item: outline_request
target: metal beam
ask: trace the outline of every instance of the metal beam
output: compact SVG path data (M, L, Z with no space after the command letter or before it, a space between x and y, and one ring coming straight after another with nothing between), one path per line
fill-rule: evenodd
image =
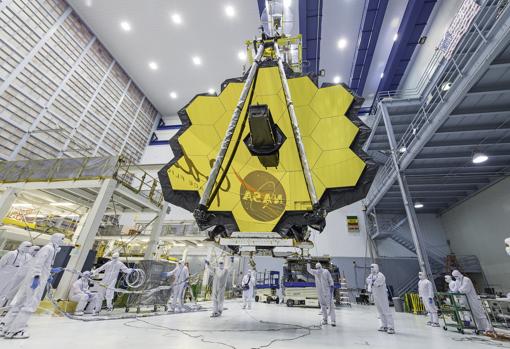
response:
M509 112L509 107L493 107L490 109L477 107L466 107L462 108L462 102L449 116L449 118L463 118L475 116L489 117L492 116L507 116Z
M134 119L133 119L131 124L127 133L120 149L119 154L123 154L122 153L125 147L133 129L136 123L146 97L144 95L140 102L135 114Z
M93 94L85 107L80 115L78 120L71 131L70 135L65 141L61 151L60 151L57 158L61 158L68 148L69 144L74 137L79 127L83 121L85 117L89 111L92 105L95 101L102 87L106 81L108 77L116 62L114 59L109 66L106 72L97 86Z
M487 147L496 145L497 146L510 146L510 142L500 142L500 138L493 140L485 140L481 145L480 142L483 138L483 137L477 140L465 140L443 141L432 141L428 143L424 146L425 149L429 149L452 148L462 148L467 147L474 148L482 146Z
M395 168L396 178L400 187L403 204L405 209L412 237L421 271L425 273L430 278L428 279L433 280L433 277L426 250L423 247L421 233L418 220L415 212L414 207L405 176L400 170L397 155L398 150L397 145L393 131L389 114L386 105L380 103L379 105L386 130L391 149L391 156ZM434 282L433 287L435 291Z
M161 237L161 233L163 226L164 220L168 212L168 203L164 202L162 205L161 210L152 224L150 237L144 256L145 260L159 260L159 253L157 253L157 247L160 241Z
M428 153L421 153L417 155L413 162L415 163L420 161L439 160L446 159L444 160L457 159L472 159L473 153L472 151L464 151L464 152ZM503 158L510 157L510 152L506 151L490 151L490 158Z
M7 215L11 208L19 193L19 190L17 190L13 188L7 188L0 196L0 224L2 220L6 215Z
M466 96L476 96L483 95L502 94L506 94L510 93L510 89L506 88L502 88L502 86L509 86L507 85L501 85L497 86L493 86L482 88L474 88L468 92L467 91Z
M415 157L423 148L448 117L455 109L457 105L464 97L467 92L479 79L484 73L490 64L510 42L510 35L507 34L510 30L510 11L503 11L495 25L493 32L494 34L484 46L482 50L475 56L465 68L463 74L448 92L448 99L434 110L434 115L429 115L427 126L422 129L419 133L419 137L415 137L408 150L400 159L400 169L404 170L408 167ZM383 196L396 179L397 174L393 168L385 178L384 182L379 186L373 195L370 195L367 204L367 210L372 211Z
M9 160L15 160L15 159L28 140L31 135L35 132L39 124L43 119L50 108L53 104L56 99L61 93L64 87L72 76L94 43L97 37L93 37L87 44L77 59L73 64L68 72L57 88L46 103L44 108L42 109L34 120L29 128L22 137L10 155Z
M0 183L0 188L15 188L23 190L33 190L56 189L62 189L85 188L96 188L102 185L104 180L81 180L73 181L68 181L46 182L27 182L5 183Z
M131 78L125 87L121 96L118 102L115 107L115 108L110 119L109 119L104 131L101 136L93 153L92 156L96 156L99 149L101 147L105 137L109 130L113 121L115 118L128 92L130 86L132 82Z

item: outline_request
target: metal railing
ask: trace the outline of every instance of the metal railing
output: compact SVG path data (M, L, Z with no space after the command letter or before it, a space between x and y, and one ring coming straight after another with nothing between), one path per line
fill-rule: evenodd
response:
M120 158L117 164L117 168L113 176L118 182L132 191L146 198L156 205L160 206L163 201L163 195L160 187L159 180L148 173L140 167L132 163L127 162Z
M417 90L408 90L385 92L378 93L373 110L371 114L376 115L378 111L377 107L380 103L384 103L399 99L419 98L421 102L419 109L406 130L400 138L397 145L397 158L399 162L410 148L420 137L426 127L437 116L433 113L448 97L450 88L459 82L464 76L464 69L469 66L470 61L484 48L487 41L487 37L494 28L498 19L503 12L508 10L508 0L485 0L470 25L468 29L458 43L451 58L446 59L443 54L438 48L426 71L426 75L430 75L430 78L423 76ZM367 207L382 190L387 180L391 179L395 169L391 158L388 158L384 166L380 168L365 200Z
M125 187L149 200L153 203L159 206L162 204L163 196L158 180L136 165L126 161L122 157L114 156L102 157L62 158L55 159L37 160L4 161L0 161L0 184L27 182L50 182L73 181L113 178Z

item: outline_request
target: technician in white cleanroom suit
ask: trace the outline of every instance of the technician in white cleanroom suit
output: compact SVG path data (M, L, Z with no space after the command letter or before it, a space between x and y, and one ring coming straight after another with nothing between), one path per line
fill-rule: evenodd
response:
M25 241L20 244L16 250L7 252L0 260L0 307L7 303L12 299L25 275L19 271L31 258L29 251L32 245L29 241Z
M184 265L183 260L179 260L177 266L171 271L167 273L163 273L167 277L173 276L174 280L172 284L172 297L173 297L171 306L169 310L170 311L180 312L184 310L183 306L183 302L184 292L186 288L189 277L189 272L188 267Z
M255 272L250 269L249 268L247 272L244 276L241 284L243 292L242 291L243 305L242 309L251 309L252 300L254 295L254 290L256 282Z
M94 276L103 271L105 271L104 275L100 283L98 295L98 311L101 308L103 300L106 298L107 306L108 311L113 311L113 306L112 302L114 295L115 291L114 291L117 281L119 273L122 272L128 274L132 273L132 269L128 268L123 262L119 260L119 253L115 252L112 256L112 260L104 264L100 267L92 271L92 275Z
M385 331L389 334L394 334L394 323L393 316L389 307L388 294L385 280L385 276L380 272L377 264L371 264L371 274L367 278L367 290L372 293L377 310L380 318L381 324L379 331Z
M51 272L59 272L63 268L52 268L55 257L64 241L64 234L56 233L51 236L51 242L41 248L35 257L30 261L28 270L19 290L13 300L9 311L0 325L0 330L3 330L3 335L7 338L17 339L29 337L26 331L27 323L30 317L36 310L40 302Z
M462 275L458 270L453 270L452 275L456 280L458 287L458 292L465 294L468 300L472 315L474 318L478 330L486 332L493 332L493 328L487 318L481 302L478 296L471 280L467 277Z
M456 284L455 282L450 275L445 275L445 281L448 285L449 292L450 292L454 293L458 291L456 291Z
M40 249L40 247L36 245L35 245L31 247L30 246L29 253L32 257L36 257L35 256Z
M319 305L320 305L323 318L322 324L325 325L328 323L328 314L330 315L331 321L332 326L336 326L336 317L333 293L334 293L334 282L330 273L329 270L322 268L322 265L320 263L316 263L316 270L312 269L308 262L307 267L307 272L315 276L316 286L318 297Z
M80 278L74 282L71 288L69 295L69 300L73 301L78 303L75 310L74 315L79 316L83 315L85 309L85 313L89 314L93 314L99 312L98 301L98 294L90 292L89 287L89 283L91 276L91 271L86 271L82 273Z
M426 274L422 272L419 272L418 292L426 311L428 312L430 320L426 324L435 327L439 327L438 312L437 307L434 301L434 293L433 286L431 281L427 279Z
M223 305L225 293L226 286L229 272L229 268L225 268L224 261L220 260L217 267L214 268L210 266L210 264L208 260L205 261L206 266L213 275L212 297L213 303L213 312L211 317L216 317L221 316L223 309Z

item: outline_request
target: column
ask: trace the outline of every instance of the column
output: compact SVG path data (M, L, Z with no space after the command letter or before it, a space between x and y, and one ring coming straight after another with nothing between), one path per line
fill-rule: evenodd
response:
M160 241L160 239L163 223L166 216L169 211L168 209L169 207L167 202L163 202L161 209L152 224L150 239L148 243L147 248L144 255L144 260L155 260L159 259L158 245Z
M390 146L392 160L394 165L397 179L400 189L406 214L408 219L410 229L418 260L420 269L423 272L428 276L429 280L433 281L433 276L431 270L426 250L423 247L421 243L421 233L414 206L405 178L400 170L397 154L398 150L389 114L386 105L380 101L379 106L381 110L388 139ZM432 282L434 289L435 291L435 284Z
M3 218L7 215L10 210L12 205L16 199L18 192L19 191L13 188L7 188L0 196L0 223L2 222Z
M107 206L111 199L117 183L114 179L106 179L101 186L94 202L88 213L75 246L71 253L70 259L66 267L76 271L81 271L83 267L89 252L92 248L102 219L105 213ZM62 299L66 297L73 282L77 279L77 275L69 272L65 272L58 287L56 294L57 299Z
M188 252L188 247L185 247L183 251L181 259L182 259L183 263L186 263Z
M79 221L73 234L72 239L72 243L75 244L77 243L78 238L80 235L86 220L87 220L88 214L88 212L81 216Z

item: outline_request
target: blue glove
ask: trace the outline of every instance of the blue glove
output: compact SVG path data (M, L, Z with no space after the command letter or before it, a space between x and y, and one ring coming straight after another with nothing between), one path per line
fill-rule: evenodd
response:
M433 298L429 298L429 304L432 305L433 303Z
M53 267L55 268L51 268L50 272L53 273L59 273L64 269L60 267Z
M34 276L31 286L31 289L34 290L39 287L40 283L40 277L38 276Z
M167 277L167 273L165 272L161 272L160 277L162 278L166 278Z

